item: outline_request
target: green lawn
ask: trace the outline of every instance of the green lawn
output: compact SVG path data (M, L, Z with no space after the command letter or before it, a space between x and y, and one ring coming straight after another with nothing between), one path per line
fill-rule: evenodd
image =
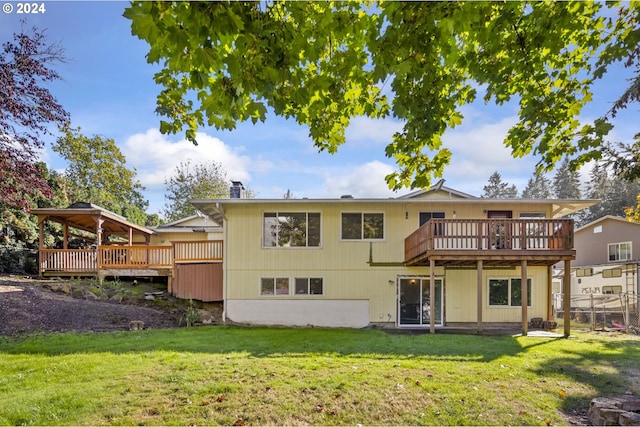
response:
M379 330L252 328L213 326L171 330L92 334L57 334L32 336L16 340L0 338L0 424L13 425L299 425L303 424L326 425L530 425L563 424L562 411L587 407L591 397L640 391L640 338L623 335L578 334L569 339L451 335L391 335Z

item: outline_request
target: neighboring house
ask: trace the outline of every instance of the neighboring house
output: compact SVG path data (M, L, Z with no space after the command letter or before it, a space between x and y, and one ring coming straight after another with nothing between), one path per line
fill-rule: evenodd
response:
M576 256L573 244L573 221L561 217L596 204L596 200L481 199L440 185L431 189L418 191L399 198L377 199L359 199L347 196L336 199L262 199L191 200L195 207L224 226L223 292L225 320L249 324L299 326L362 327L375 324L395 327L428 328L433 332L437 326L459 326L476 328L480 332L485 324L522 324L524 334L531 318L553 320L552 295L552 266L560 261L567 266ZM565 332L567 336L569 321L566 317Z
M222 240L223 236L222 226L200 212L199 214L194 215L152 228L153 233L150 240L152 245L169 245L175 241L194 241L217 240Z
M574 234L574 245L576 249L576 259L571 262L571 291L573 307L588 307L594 304L592 295L599 296L598 301L606 300L606 295L611 295L611 302L607 305L620 305L618 295L623 294L629 295L633 301L640 292L640 286L638 280L638 256L636 252L640 251L640 224L627 221L623 218L608 215L583 226L576 230ZM564 275L563 266L557 266L558 275ZM560 292L559 288L561 280L557 278L556 292Z

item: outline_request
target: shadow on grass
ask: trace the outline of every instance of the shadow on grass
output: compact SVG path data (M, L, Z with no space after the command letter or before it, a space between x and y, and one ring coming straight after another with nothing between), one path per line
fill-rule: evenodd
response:
M12 339L0 339L0 352L12 354L34 354L57 355L83 353L110 353L121 354L135 352L168 351L196 353L223 354L240 353L255 357L270 357L280 355L291 357L312 353L385 358L426 358L435 360L490 361L500 357L515 355L524 350L517 338L509 336L441 335L393 335L380 330L327 329L317 328L279 328L224 326L211 326L192 328L110 333L74 333L35 335ZM530 345L541 345L558 340L552 337Z
M612 336L610 341L602 337L596 339L586 334L582 339L587 344L582 346L579 351L569 347L556 352L558 356L539 365L531 371L541 377L548 379L566 379L586 385L595 392L589 396L575 396L567 395L561 409L565 411L578 410L584 414L588 408L590 400L594 397L630 394L639 394L640 390L633 388L640 384L640 340L634 339L628 339ZM585 352L584 347L590 348Z

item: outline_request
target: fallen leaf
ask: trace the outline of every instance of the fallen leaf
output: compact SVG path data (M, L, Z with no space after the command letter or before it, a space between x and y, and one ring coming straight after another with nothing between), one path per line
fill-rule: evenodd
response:
M238 418L234 423L233 425L236 426L245 426L245 423L243 419L242 418Z
M560 390L558 393L560 397L566 397L567 395L566 391L564 390Z
M216 398L216 402L223 402L225 399L225 397L221 395L220 395Z

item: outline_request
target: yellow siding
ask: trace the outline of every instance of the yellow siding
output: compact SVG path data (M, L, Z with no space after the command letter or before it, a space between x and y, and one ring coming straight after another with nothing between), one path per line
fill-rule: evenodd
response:
M395 322L397 314L397 276L429 276L429 267L405 267L400 265L404 257L404 239L419 227L419 212L445 212L446 218L486 218L485 210L505 210L504 205L475 204L439 203L435 205L408 203L368 203L355 201L346 203L317 203L300 200L294 205L276 202L233 204L225 205L225 266L226 300L268 299L368 299L370 304L370 322ZM317 248L262 248L263 224L263 212L321 212L321 246ZM474 269L462 270L437 268L436 275L443 277L445 290L445 321L450 322L476 322L476 273ZM385 214L384 240L372 242L373 263L397 263L397 266L375 267L369 266L370 246L369 241L340 241L341 212L368 212ZM488 277L520 277L519 269L506 270L486 270L483 279L483 318L485 322L520 322L521 308L489 308L486 292ZM529 309L530 317L546 317L546 267L529 268L528 274L533 280L533 307ZM260 296L260 277L287 277L290 281L290 296ZM323 277L324 296L295 296L293 290L295 277ZM516 219L520 212L540 212L540 206L522 204L512 213Z
M477 274L475 270L459 269L448 269L445 280L445 292L446 296L445 313L448 322L477 322ZM487 269L483 271L482 322L513 322L521 320L522 307L490 307L487 292L489 280L493 278L520 278L520 268L512 269ZM528 309L528 317L541 317L546 318L547 300L547 287L546 282L547 278L546 267L528 267L527 276L531 279L532 287L532 304Z

